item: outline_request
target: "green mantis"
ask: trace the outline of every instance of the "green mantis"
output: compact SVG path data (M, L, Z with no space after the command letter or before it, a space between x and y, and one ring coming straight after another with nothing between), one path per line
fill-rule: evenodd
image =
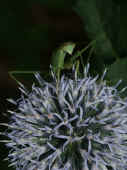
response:
M75 46L76 48L76 43L72 42L67 42L63 44L54 51L52 57L51 63L53 70L55 73L57 77L58 82L59 82L61 70L66 69L71 69L73 66L73 64L76 64L76 70L78 73L79 62L80 61L76 59L79 57L81 57L82 60L82 55L88 48L92 46L92 48L95 42L96 44L96 40L93 40L93 41L89 43L86 47L79 51L76 51L74 55L73 53L74 53ZM38 71L28 71L22 70L24 71L17 70L13 70L15 71L10 71L9 73L12 78L18 83L18 80L16 78L17 75L22 74L33 74L37 72L40 72ZM66 63L65 60L65 58L68 53L70 55L69 62ZM83 65L83 62L82 63Z
M57 49L56 50L53 54L52 57L51 65L52 64L53 70L56 74L59 82L60 74L61 70L66 67L64 67L64 61L67 53L68 54L72 55L74 49L76 45L76 44L72 42L68 42L63 44Z
M51 63L55 71L59 69L63 69L64 65L64 63L65 57L67 53L71 55L72 55L74 49L76 45L76 44L72 42L68 42L63 44L53 53L52 58L52 62Z
M75 61L78 67L79 63L79 62L75 60L79 57L83 58L82 57L82 55L90 46L95 45L93 44L97 41L95 40L94 40L90 43L84 48L80 51L78 51L74 54L72 55L73 52L76 45L74 42L68 42L63 44L53 53L52 58L52 62L51 62L53 69L57 76L58 80L59 80L61 70L64 69L68 69L72 68L73 64L75 64ZM67 54L71 55L70 58L69 62L67 63L65 63L65 58ZM82 63L83 65L83 62Z

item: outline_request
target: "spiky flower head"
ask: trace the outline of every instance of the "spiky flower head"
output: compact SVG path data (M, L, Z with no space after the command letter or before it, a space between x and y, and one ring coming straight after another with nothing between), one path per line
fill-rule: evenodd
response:
M126 98L121 98L120 93L126 89L119 91L117 89L118 84L114 86L108 86L104 80L104 74L99 80L97 76L93 78L89 74L89 64L84 70L84 74L83 78L77 76L76 70L73 79L67 77L62 75L59 82L52 71L53 82L44 81L39 74L35 74L40 86L33 85L30 92L25 89L22 84L20 88L22 93L21 98L16 101L11 101L18 106L15 111L9 111L12 115L10 124L2 124L8 126L8 130L4 133L9 139L6 144L11 149L7 158L11 161L11 165L15 166L17 170L127 170L127 105Z

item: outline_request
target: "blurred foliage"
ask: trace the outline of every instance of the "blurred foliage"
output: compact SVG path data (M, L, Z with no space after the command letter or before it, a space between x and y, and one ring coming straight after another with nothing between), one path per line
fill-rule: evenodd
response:
M84 28L86 31L89 37L89 39L94 40L92 39L97 39L97 43L95 45L96 69L97 67L98 71L101 71L104 67L105 62L109 62L108 61L118 57L119 55L116 50L115 45L117 37L116 32L118 32L119 28L119 18L117 17L119 12L117 9L117 6L110 0L105 1L97 0L93 0L92 2L88 0L78 0L76 4L74 9L82 19L82 20L84 24Z
M126 77L127 71L126 67L127 61L126 59L124 60L120 58L125 57L127 56L127 5L127 1L111 0L104 1L100 0L92 0L94 1L86 0L78 0L75 6L74 5L74 9L80 17L81 17L84 24L84 29L87 33L88 37L92 40L94 39L98 39L94 49L94 58L93 60L94 64L92 64L93 68L93 70L95 69L99 73L101 73L105 66L109 68L108 79L114 83L120 79L124 79L121 87L123 87L127 84Z
M123 80L122 81L119 87L119 90L125 87L127 87L127 58L122 58L124 59L119 59L111 65L108 69L108 70L106 78L110 80L114 85L118 83L119 80ZM126 90L123 95L126 96L127 96L127 90Z

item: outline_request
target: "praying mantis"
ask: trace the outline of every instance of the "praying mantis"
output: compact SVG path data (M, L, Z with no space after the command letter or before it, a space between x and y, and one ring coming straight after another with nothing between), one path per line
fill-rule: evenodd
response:
M72 42L68 42L63 44L58 48L57 49L53 54L52 56L52 60L51 64L53 68L53 70L56 74L59 81L60 76L60 73L62 69L71 69L74 64L76 64L76 69L78 70L79 65L79 61L77 59L77 61L75 60L79 57L82 57L82 55L90 46L95 45L93 44L97 41L95 40L94 40L91 42L84 48L81 51L77 51L74 55L73 53L75 46L76 48L76 43ZM68 53L70 55L70 59L68 63L65 63L65 58Z
M76 43L72 42L68 42L64 43L53 52L51 63L53 70L55 73L57 77L58 82L59 82L60 76L61 71L64 69L71 69L75 63L76 67L76 71L78 71L79 65L79 60L77 60L78 57L82 57L82 54L90 47L94 45L95 42L96 44L96 40L93 40L93 41L89 43L86 47L79 51L77 51L74 55L73 53L76 46ZM20 82L16 79L16 75L21 74L35 74L37 72L41 73L39 72L41 71L29 71L13 70L15 71L10 71L9 73L12 78L18 83ZM70 56L69 62L65 63L65 58L68 53Z

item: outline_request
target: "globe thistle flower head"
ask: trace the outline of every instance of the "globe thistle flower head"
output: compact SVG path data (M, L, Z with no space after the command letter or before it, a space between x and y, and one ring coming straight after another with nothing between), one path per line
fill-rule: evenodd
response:
M35 75L39 83L39 87L33 84L31 91L27 91L23 85L20 85L21 94L21 98L16 101L11 100L12 103L16 104L17 108L15 111L8 111L12 114L10 124L2 124L8 126L8 130L4 134L10 139L6 141L6 146L11 149L7 158L11 161L11 165L16 167L16 170L111 170L125 170L127 167L127 111L127 105L126 98L121 98L120 95L125 89L125 88L120 91L116 90L119 83L114 86L108 86L104 78L106 71L103 75L100 80L97 76L93 78L89 74L89 63L84 70L84 74L83 78L78 76L74 67L73 70L74 75L73 79L62 75L59 82L52 70L51 72L53 79L51 82L44 81L38 73Z

